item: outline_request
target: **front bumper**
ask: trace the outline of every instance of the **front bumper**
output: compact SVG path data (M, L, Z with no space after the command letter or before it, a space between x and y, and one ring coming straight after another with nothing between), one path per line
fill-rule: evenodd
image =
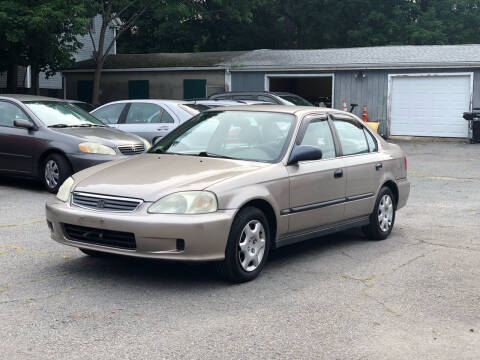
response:
M199 261L224 260L226 244L235 210L220 210L212 214L190 215L148 214L147 209L152 203L143 203L135 212L125 213L102 212L84 209L57 200L46 205L46 217L50 227L52 239L60 243L76 247L130 256L171 260ZM67 237L63 224L69 224L98 229L133 233L135 235L136 249L132 250L89 243L72 240ZM177 239L183 239L185 244L183 250L177 249Z
M106 155L83 153L85 154L71 154L67 155L69 160L72 165L74 173L93 166L101 164L107 162L126 158L129 156L121 155Z

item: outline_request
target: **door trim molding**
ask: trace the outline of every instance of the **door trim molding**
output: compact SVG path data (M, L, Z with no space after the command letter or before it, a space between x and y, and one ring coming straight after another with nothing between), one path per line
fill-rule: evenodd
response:
M313 210L325 207L353 201L369 198L374 196L374 193L369 192L371 193L367 193L349 196L342 198L325 201L291 208L283 209L280 211L280 215L285 215L297 213L307 211Z

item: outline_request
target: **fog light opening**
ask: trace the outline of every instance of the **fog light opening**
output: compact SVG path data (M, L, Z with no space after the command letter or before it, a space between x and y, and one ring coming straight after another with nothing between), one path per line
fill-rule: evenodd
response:
M182 239L177 239L176 242L176 247L177 251L184 251L185 247L185 241Z

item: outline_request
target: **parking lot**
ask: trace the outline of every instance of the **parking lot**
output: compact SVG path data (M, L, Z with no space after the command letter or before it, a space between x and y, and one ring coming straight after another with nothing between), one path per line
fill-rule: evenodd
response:
M283 248L273 254L261 276L253 282L233 286L218 279L211 264L192 265L113 257L105 259L87 257L76 249L57 244L50 239L44 216L44 203L53 197L34 181L0 178L0 358L71 359L95 358L104 359L142 358L235 358L424 359L479 359L480 352L480 146L461 143L412 141L399 143L407 153L411 192L408 206L398 212L394 231L387 240L380 242L367 241L359 231L351 231Z

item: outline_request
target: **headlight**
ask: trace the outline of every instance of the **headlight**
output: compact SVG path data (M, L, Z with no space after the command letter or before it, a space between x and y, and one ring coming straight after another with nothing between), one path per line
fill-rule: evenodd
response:
M181 192L168 195L162 198L149 207L148 212L158 214L200 214L211 213L217 211L217 201L216 197L213 193L205 191L190 191L186 192Z
M83 152L87 153L91 153L105 155L116 155L116 154L115 150L107 146L103 145L99 143L89 142L79 143L79 149Z
M145 139L142 138L143 142L145 146L145 151L149 150L151 146L150 142Z
M60 187L57 193L56 198L64 202L66 202L67 201L73 185L74 181L72 177L68 177L63 183Z

